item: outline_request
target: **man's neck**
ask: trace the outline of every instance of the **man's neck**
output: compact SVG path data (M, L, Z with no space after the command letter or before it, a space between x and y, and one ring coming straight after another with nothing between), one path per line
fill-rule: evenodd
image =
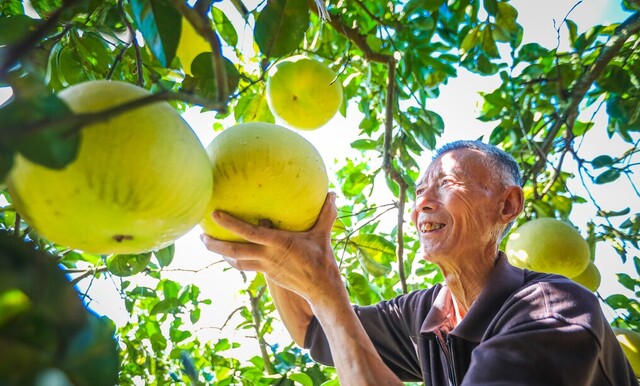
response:
M466 314L485 286L489 276L494 267L496 259L497 253L491 258L479 258L475 261L472 257L473 264L468 264L462 269L455 265L447 264L439 265L444 276L446 284L449 288L452 294L457 323L466 315Z

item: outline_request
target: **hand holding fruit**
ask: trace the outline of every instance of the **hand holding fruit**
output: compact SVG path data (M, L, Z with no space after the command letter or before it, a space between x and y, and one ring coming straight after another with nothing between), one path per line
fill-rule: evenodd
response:
M310 302L343 287L338 268L336 264L331 245L330 232L336 217L335 194L329 192L316 223L308 232L292 232L269 228L241 221L223 212L213 212L212 217L217 224L237 234L250 243L223 241L203 235L202 239L207 249L222 255L229 264L240 270L257 271L262 272L273 282L298 294Z

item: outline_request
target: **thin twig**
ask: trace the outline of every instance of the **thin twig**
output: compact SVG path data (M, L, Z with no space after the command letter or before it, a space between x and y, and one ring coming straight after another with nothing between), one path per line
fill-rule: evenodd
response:
M276 372L270 359L266 347L266 343L263 336L260 332L262 325L262 318L260 312L259 302L266 290L267 286L263 285L256 296L254 296L249 292L251 308L251 312L254 323L253 325L256 333L256 338L258 341L261 354L267 373L271 375L276 373Z
M136 59L137 85L142 87L144 85L143 66L142 58L140 50L139 44L136 37L136 32L129 20L123 6L123 0L118 0L118 7L124 22L128 31L131 36L131 40L130 45L133 45L135 51Z

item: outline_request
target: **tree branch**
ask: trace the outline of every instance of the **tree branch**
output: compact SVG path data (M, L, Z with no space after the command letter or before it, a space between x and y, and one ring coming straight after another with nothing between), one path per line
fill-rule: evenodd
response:
M632 36L640 31L640 12L636 12L627 19L617 28L615 33L609 41L603 47L598 57L591 66L589 70L581 75L577 80L572 88L563 114L554 123L549 130L544 142L540 147L542 153L532 167L526 174L523 179L523 184L527 182L532 176L536 176L544 167L547 161L547 155L551 148L554 140L563 127L571 129L579 112L579 105L592 85L602 73L607 65L620 51L627 40Z
M271 375L276 373L276 372L270 359L266 347L266 343L263 336L260 332L262 324L262 319L260 313L260 307L259 302L267 287L264 284L260 289L257 295L253 296L249 291L251 310L253 321L254 329L256 333L256 338L258 341L262 358L264 363L265 369L267 373Z
M366 42L366 36L361 34L357 29L346 26L337 15L333 15L327 21L334 29L355 44L363 53L365 58L370 61L386 64L394 60L392 55L375 52L373 50ZM316 4L313 0L308 0L310 7L309 7L319 18L323 17L319 14Z
M404 247L403 234L404 212L406 197L406 192L408 185L402 176L394 166L391 152L391 148L393 137L393 114L395 110L396 102L395 84L396 62L392 57L387 63L388 67L386 104L385 109L385 130L382 168L389 178L396 182L400 188L398 206L397 229L397 254L399 269L399 274L403 293L407 293L407 287L404 269Z
M124 103L104 110L88 113L73 114L59 118L49 118L26 124L18 130L2 133L7 138L24 137L39 131L53 128L61 125L74 127L78 131L84 126L108 120L117 115L161 101L178 100L188 103L201 105L213 110L221 111L227 108L225 103L218 104L194 95L183 92L177 92L165 90L157 93L133 100Z

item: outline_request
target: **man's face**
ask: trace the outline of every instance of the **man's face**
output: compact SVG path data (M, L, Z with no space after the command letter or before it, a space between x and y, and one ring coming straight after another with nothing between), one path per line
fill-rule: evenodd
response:
M483 253L487 247L495 247L496 235L503 224L499 224L500 196L504 189L492 178L492 174L484 162L487 156L478 151L469 149L457 149L443 154L430 165L416 187L416 200L412 213L412 220L418 231L425 258L435 263L446 261L452 262L456 257L474 253Z

